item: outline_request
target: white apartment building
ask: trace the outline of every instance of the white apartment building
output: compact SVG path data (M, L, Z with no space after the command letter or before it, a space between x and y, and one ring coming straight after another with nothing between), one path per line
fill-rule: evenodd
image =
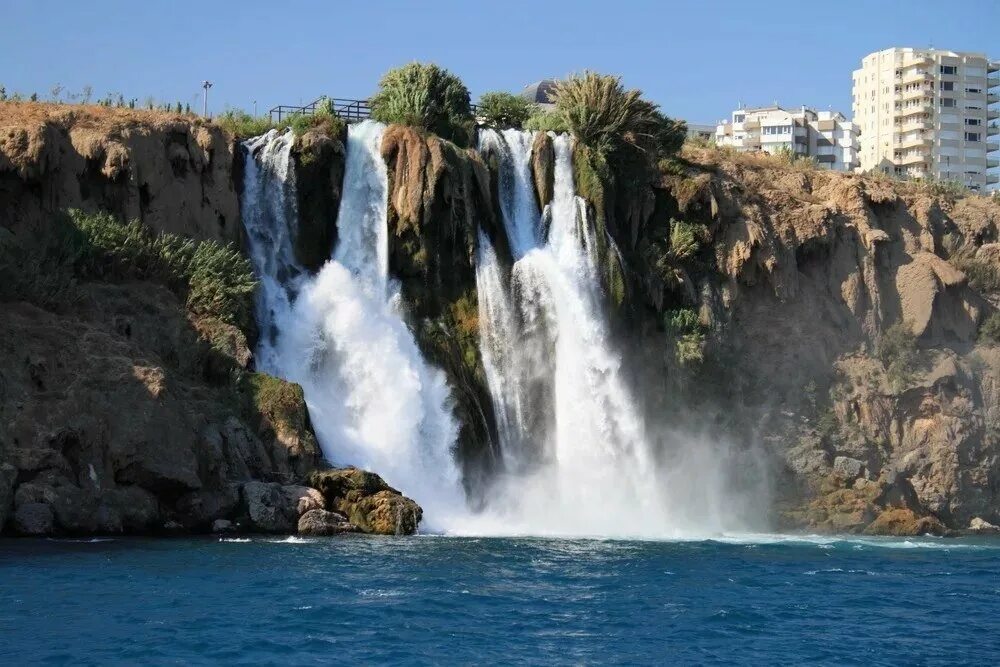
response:
M861 170L868 171L877 169L900 176L958 181L973 189L983 190L999 182L997 174L990 170L998 166L996 138L1000 130L997 123L998 111L990 107L1000 100L995 90L1000 84L1000 62L990 61L985 55L934 49L891 48L864 56L861 68L853 72L853 119L861 131Z
M803 106L793 112L776 105L758 108L740 108L732 112L730 119L721 121L717 126L715 135L717 145L729 146L742 151L758 151L774 154L784 151L789 151L798 156L813 158L820 166L839 171L851 171L858 167L858 132L855 125L837 111L817 111Z

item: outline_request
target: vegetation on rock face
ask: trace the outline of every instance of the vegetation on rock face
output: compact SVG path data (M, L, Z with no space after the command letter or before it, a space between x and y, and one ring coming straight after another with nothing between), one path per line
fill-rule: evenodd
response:
M470 145L473 122L469 91L458 77L434 64L412 63L389 71L381 79L378 92L370 100L372 118L380 122L412 126L431 132L462 146Z
M905 322L898 322L886 330L878 339L876 343L876 356L882 363L885 369L887 378L893 391L900 391L906 388L912 381L917 368L918 355L915 337L909 324Z
M500 129L516 128L521 129L527 120L536 112L537 107L524 98L507 92L497 91L483 94L480 100L477 112L486 125Z
M1000 344L1000 312L996 312L986 319L981 326L979 332L979 337L981 341L987 342L995 344Z
M971 287L982 292L995 292L1000 291L1000 267L995 262L970 256L959 256L953 260L954 265L965 274Z
M664 322L669 335L674 343L674 355L678 365L685 366L699 363L704 360L704 350L706 335L695 310L688 308L684 308L666 312Z
M90 214L71 209L68 217L80 235L70 241L76 249L74 261L77 274L84 278L110 280L134 279L158 281L185 295L188 309L194 314L211 316L244 329L252 327L251 297L256 284L249 261L232 246L211 241L198 242L171 234L154 234L138 221L123 223L106 213Z

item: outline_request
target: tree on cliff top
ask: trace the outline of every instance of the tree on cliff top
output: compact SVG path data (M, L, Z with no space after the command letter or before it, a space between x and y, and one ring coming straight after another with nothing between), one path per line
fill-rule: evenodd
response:
M411 63L387 72L380 81L379 91L370 100L372 118L380 122L413 126L429 131L463 146L469 144L473 121L468 90L459 78L434 64Z
M495 91L483 94L479 103L477 113L487 125L500 129L514 128L519 129L523 127L525 123L535 112L538 107L524 98L507 92Z
M554 93L556 111L579 141L605 155L618 148L630 146L640 149L651 161L674 154L683 144L686 132L685 123L667 117L660 112L657 105L642 99L642 92L636 89L626 90L618 77L588 71L556 83Z

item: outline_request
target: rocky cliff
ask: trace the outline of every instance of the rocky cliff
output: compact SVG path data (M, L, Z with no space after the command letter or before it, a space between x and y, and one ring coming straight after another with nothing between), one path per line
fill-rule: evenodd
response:
M809 164L693 147L654 168L618 163L578 147L574 165L578 191L590 203L611 318L644 411L651 422L700 429L759 455L772 480L774 525L823 531L940 532L1000 521L1000 243L1000 201L943 187L821 171ZM22 104L0 107L0 289L0 525L8 532L31 534L212 529L234 522L253 530L331 534L350 531L411 532L420 520L420 508L369 472L327 469L320 457L299 387L253 371L253 330L191 307L189 288L145 274L102 276L67 268L58 213L68 208L109 211L122 220L139 219L146 229L190 238L239 243L240 147L220 129L185 116ZM401 282L408 318L425 353L448 374L462 431L458 451L473 501L496 467L495 426L479 353L475 275L476 229L482 229L509 263L497 210L495 172L476 153L408 128L391 127L381 149L389 170L390 270ZM312 129L298 138L294 152L300 216L297 253L308 269L320 267L334 244L344 162L343 138ZM540 134L532 166L539 211L552 195L552 145Z
M636 369L649 411L681 423L712 424L718 436L759 445L773 467L776 524L825 531L920 532L967 528L977 517L995 523L1000 519L1000 432L997 423L999 265L997 247L1000 201L944 186L834 173L775 157L731 154L718 150L687 148L681 158L641 184L641 193L605 172L596 202L624 258L626 281L623 333L640 341ZM678 329L682 313L692 313L692 321Z
M18 104L0 108L0 489L0 531L25 535L244 530L266 532L413 532L421 516L418 507L371 473L359 485L329 485L326 493L307 485L310 475L322 470L351 479L358 471L333 471L322 459L299 386L253 371L252 325L237 313L249 309L249 303L227 310L234 260L222 242L239 240L241 232L237 194L241 161L235 141L219 129L188 117L107 109ZM341 184L330 182L338 148L334 141L318 138L302 148L314 180L334 198ZM111 216L64 215L71 208L108 211ZM312 243L321 244L330 227L318 224ZM140 226L125 226L127 219L141 220Z

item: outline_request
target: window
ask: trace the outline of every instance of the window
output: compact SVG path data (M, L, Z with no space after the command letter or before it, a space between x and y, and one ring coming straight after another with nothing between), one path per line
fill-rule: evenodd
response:
M782 126L767 126L763 127L763 135L775 135L790 134L792 129L790 125L784 125Z
M978 118L966 118L964 124L974 126L982 125L982 120Z
M957 74L957 66L942 65L940 68L940 73L946 75L953 75Z
M948 91L953 91L954 89L954 82L948 81L941 83L941 90Z
M956 107L956 100L952 98L941 98L941 107Z
M745 119L745 114L735 114L734 117L734 123L743 123Z
M966 89L966 93L979 94L983 93L981 88L969 87L966 88Z
M976 142L980 141L981 134L977 132L965 132L965 140L971 142Z

